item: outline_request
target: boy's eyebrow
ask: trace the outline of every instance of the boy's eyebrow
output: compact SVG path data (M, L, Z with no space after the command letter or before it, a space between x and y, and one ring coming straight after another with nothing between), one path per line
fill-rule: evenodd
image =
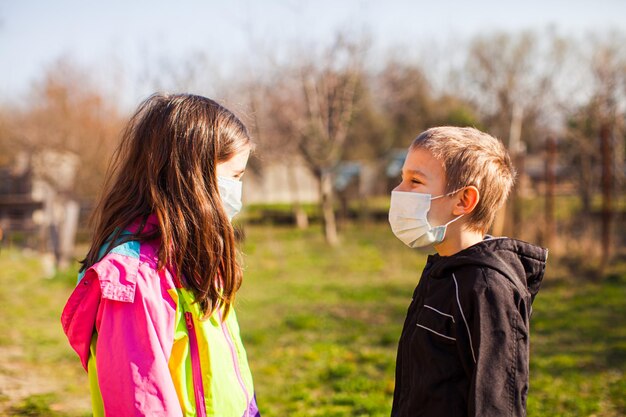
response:
M404 171L409 174L423 177L428 178L428 176L423 172L419 170L411 169L405 169Z

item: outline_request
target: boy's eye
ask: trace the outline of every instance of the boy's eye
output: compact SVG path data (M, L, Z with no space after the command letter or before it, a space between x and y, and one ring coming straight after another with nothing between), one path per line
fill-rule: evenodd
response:
M411 182L414 184L422 184L422 182L418 179L413 178L412 180L411 178Z

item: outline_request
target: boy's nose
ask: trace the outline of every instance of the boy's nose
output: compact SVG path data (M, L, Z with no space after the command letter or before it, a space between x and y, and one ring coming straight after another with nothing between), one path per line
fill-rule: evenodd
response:
M393 190L393 191L397 191L408 192L410 191L409 187L404 185L404 182L402 182L396 186Z

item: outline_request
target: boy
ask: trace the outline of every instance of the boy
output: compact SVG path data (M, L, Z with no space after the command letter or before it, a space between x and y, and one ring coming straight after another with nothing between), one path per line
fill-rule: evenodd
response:
M529 371L529 321L532 303L544 274L547 250L514 239L490 237L486 234L498 210L504 203L513 185L515 173L505 149L498 140L473 128L439 127L422 132L412 143L402 170L402 181L392 192L389 219L392 230L399 239L412 248L433 245L438 253L429 257L412 299L399 343L392 417L525 416Z

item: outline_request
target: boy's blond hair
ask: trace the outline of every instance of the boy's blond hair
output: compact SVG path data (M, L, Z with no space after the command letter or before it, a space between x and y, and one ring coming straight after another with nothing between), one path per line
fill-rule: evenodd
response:
M479 201L476 207L468 216L468 227L473 230L486 232L492 224L497 212L505 202L512 188L516 174L509 156L503 144L497 139L474 128L467 127L463 128L444 126L429 129L420 134L410 146L410 151L419 148L428 150L436 158L442 162L446 178L446 193L450 193L468 186L475 186L479 191Z

